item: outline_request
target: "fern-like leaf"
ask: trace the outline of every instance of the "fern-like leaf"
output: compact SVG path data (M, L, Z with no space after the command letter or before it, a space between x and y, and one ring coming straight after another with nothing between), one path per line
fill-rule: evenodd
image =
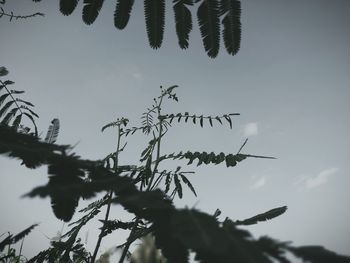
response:
M0 251L2 251L5 247L5 246L17 243L18 241L22 239L30 233L38 224L34 224L19 233L18 234L14 236L10 235L2 241L0 243Z
M176 31L180 48L185 49L187 49L189 45L189 33L191 32L192 28L192 16L190 11L186 5L188 5L192 6L193 4L193 0L174 0L174 4L173 8L174 12L176 27Z
M120 29L124 29L127 25L130 18L130 16L134 2L134 0L117 0L116 9L115 8L114 19L114 24L116 28Z
M60 0L60 10L62 14L67 16L71 14L72 14L75 9L77 5L79 0Z
M45 138L45 142L48 143L55 143L57 139L59 133L60 125L59 120L55 118L51 121L51 125L49 127Z
M6 93L0 96L0 106L4 103L7 97L11 95L8 93Z
M96 19L102 7L104 0L84 0L83 15L82 17L84 22L88 25L91 25Z
M270 220L281 215L285 213L287 209L287 206L282 206L284 207L280 207L272 209L266 212L241 221L239 220L234 223L237 225L249 225L256 224L259 222Z
M215 58L219 52L220 40L220 17L219 0L203 0L199 7L197 11L197 15L201 34L205 50L210 58Z
M0 110L0 118L6 114L6 113L15 102L12 100L10 101L8 101ZM5 95L7 95L6 93Z
M241 14L241 6L240 1L234 0L222 0L221 11L224 16L222 21L223 27L223 31L222 31L224 43L226 49L229 54L234 55L239 51L241 39L241 24L240 20Z
M150 46L154 49L156 49L160 48L162 43L164 31L165 17L165 0L144 0L144 8L146 23L146 28L149 42Z

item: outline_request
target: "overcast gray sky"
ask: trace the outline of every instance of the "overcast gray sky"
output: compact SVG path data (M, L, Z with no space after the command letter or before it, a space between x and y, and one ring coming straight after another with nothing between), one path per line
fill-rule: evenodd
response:
M350 105L350 40L348 27L350 23L350 2L346 0L325 1L321 0L264 0L245 0L242 4L242 43L240 52L232 58L222 49L217 59L209 59L203 50L197 24L192 31L189 50L182 51L177 45L172 12L168 12L165 36L162 48L156 51L148 47L141 2L137 1L128 27L123 31L117 31L113 24L114 1L107 1L93 26L85 26L81 19L81 3L72 16L65 17L59 13L58 1L45 1L34 3L30 1L12 0L5 5L6 10L21 14L43 11L47 16L10 22L5 18L0 18L0 66L6 66L10 72L8 77L16 82L15 88L26 90L24 98L34 103L39 114L38 126L44 136L51 119L60 118L61 128L58 143L77 144L75 151L85 158L99 159L114 150L116 138L111 130L103 134L99 131L103 125L122 116L130 118L132 125L139 125L140 115L159 93L159 86L178 85L179 103L169 102L163 110L168 113L187 112L216 115L238 111L242 115L234 119L234 128L220 127L202 129L191 125L174 125L162 149L164 153L190 149L220 152L236 152L246 137L250 137L243 153L276 156L277 160L249 159L230 169L223 166L187 167L182 163L184 169L198 171L191 179L197 190L198 199L186 190L184 200L176 201L177 207L194 206L211 214L217 208L222 209L222 218L243 219L278 206L288 205L287 213L272 221L249 227L255 236L266 235L286 241L291 239L295 245L320 244L339 253L350 254L350 213L349 209ZM0 234L6 231L17 232L35 222L41 222L40 226L25 240L24 254L30 256L47 247L49 242L45 235L52 238L63 225L52 214L49 199L24 199L19 196L47 181L46 168L30 171L20 166L19 162L0 156L1 179L0 192ZM127 165L138 160L139 152L149 139L137 135L128 145L121 162ZM121 233L103 242L101 251L121 242L127 233ZM90 250L95 244L97 223L90 225L87 239ZM127 215L116 207L115 217ZM83 238L88 229L83 229Z

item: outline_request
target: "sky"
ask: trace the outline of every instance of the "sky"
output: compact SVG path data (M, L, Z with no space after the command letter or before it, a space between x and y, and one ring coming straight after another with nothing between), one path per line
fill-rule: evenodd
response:
M348 27L350 23L350 2L346 0L324 1L248 0L242 1L242 47L236 56L229 56L222 47L217 59L211 59L205 54L196 23L191 34L189 50L182 50L178 47L171 7L168 3L165 35L162 47L152 51L147 40L142 5L137 1L128 26L124 31L115 30L113 23L114 2L107 1L93 26L86 26L81 19L82 2L71 16L65 17L59 13L58 1L45 1L34 3L30 1L13 0L7 1L4 10L20 14L43 12L45 16L25 20L9 21L4 17L0 19L0 66L5 66L10 72L8 78L16 82L14 88L27 91L23 97L36 105L35 109L40 116L37 123L43 137L52 119L59 117L61 128L57 143L77 145L74 150L84 158L101 159L116 148L116 134L111 130L101 134L101 126L120 117L128 117L132 126L140 125L140 116L159 93L160 88L177 84L178 103L167 101L163 109L165 113L187 112L206 115L219 115L238 111L241 115L234 118L232 131L227 125L201 128L190 124L173 125L162 147L163 154L184 150L235 153L245 140L250 138L242 153L275 156L277 160L249 159L232 168L227 169L224 165L199 167L176 163L189 171L197 171L190 179L197 190L197 199L186 189L184 199L175 201L177 207L193 207L212 214L218 207L222 212L221 218L244 219L275 207L288 205L287 213L277 218L248 228L256 237L267 235L283 241L291 240L296 245L322 245L341 254L350 254L350 225L349 194L350 120L350 39ZM24 240L24 255L32 256L48 246L50 238L62 229L62 224L52 213L49 199L29 199L20 197L35 187L47 183L46 166L36 170L27 170L17 161L0 155L1 182L0 189L0 232L18 232L37 221L41 225ZM124 165L138 162L140 152L147 144L148 138L138 134L130 140L121 160ZM82 237L91 251L94 247L99 223L95 222L82 231ZM122 242L128 233L120 232L116 236L106 238L101 245L101 252ZM124 218L129 217L120 207L114 206L112 216Z

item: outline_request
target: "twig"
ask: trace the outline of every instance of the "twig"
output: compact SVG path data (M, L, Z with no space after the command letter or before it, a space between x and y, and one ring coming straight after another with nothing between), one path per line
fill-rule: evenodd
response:
M21 19L25 19L38 16L45 16L45 14L44 13L38 12L28 15L13 15L15 14L11 11L10 13L6 13L2 7L0 7L1 12L0 13L0 19L2 16L6 16L9 17L9 21L12 21L12 19L17 19L15 20ZM2 4L5 2L0 3Z
M248 138L246 138L246 139L242 145L237 153L238 155L244 147L248 141Z

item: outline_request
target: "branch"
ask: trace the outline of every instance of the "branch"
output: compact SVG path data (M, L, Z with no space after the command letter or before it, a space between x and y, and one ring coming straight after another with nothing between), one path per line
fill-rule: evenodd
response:
M9 21L12 21L12 19L17 19L15 20L21 19L25 19L34 17L39 16L45 16L45 14L40 12L35 13L28 15L13 15L15 14L11 11L10 13L6 13L2 7L0 7L0 18L4 16L9 17ZM0 4L4 4L6 2L4 1L2 2L0 2Z

